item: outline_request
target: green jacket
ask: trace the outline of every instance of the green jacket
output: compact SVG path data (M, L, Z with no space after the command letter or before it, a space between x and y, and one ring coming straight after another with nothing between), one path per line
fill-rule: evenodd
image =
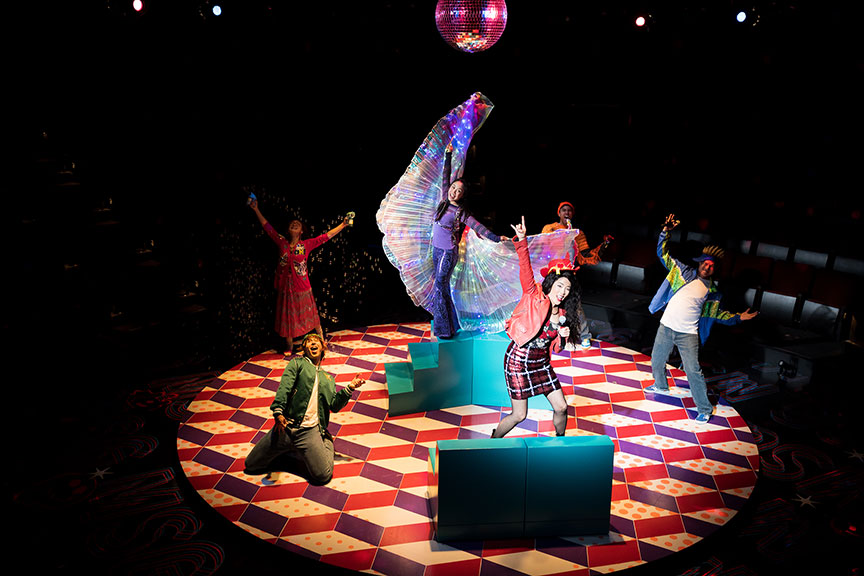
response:
M308 406L315 378L316 368L312 362L305 357L295 357L287 364L271 407L274 418L281 414L288 420L290 426L298 426L302 421ZM319 428L323 437L329 424L330 410L337 412L346 406L353 392L347 387L337 392L334 379L327 373L318 368L319 373L318 394L318 404Z

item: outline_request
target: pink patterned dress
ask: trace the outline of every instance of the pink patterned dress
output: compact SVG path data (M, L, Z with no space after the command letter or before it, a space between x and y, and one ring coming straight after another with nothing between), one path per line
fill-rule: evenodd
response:
M307 259L310 252L324 243L329 239L326 233L313 238L299 241L293 248L288 240L277 232L269 222L264 226L265 233L276 243L280 253L280 260L276 270L275 287L277 291L277 304L275 328L281 337L296 339L312 331L320 322L318 313L308 276Z

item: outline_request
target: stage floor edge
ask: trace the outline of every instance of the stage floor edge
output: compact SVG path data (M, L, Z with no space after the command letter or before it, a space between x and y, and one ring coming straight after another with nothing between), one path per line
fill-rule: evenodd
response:
M269 407L288 358L277 352L262 353L228 370L197 395L178 431L177 450L185 476L204 501L239 528L301 556L354 571L392 575L437 573L440 569L457 575L520 574L530 575L612 573L658 561L711 537L744 507L756 484L759 462L758 447L744 419L721 398L709 424L697 424L684 373L673 369L677 393L658 397L642 391L652 380L649 356L596 340L589 350L552 355L569 407L567 435L609 435L615 446L610 532L602 536L438 543L434 538L427 497L428 451L438 440L487 437L510 407L469 405L389 418L384 364L408 360L408 344L431 340L428 322L371 326L331 333L325 365L341 387L358 375L368 380L345 409L331 415L331 431L335 437L336 458L334 478L327 486L312 486L298 475L282 472L265 485L264 475L244 475L244 457L273 424ZM550 410L531 409L527 420L509 436L554 435Z

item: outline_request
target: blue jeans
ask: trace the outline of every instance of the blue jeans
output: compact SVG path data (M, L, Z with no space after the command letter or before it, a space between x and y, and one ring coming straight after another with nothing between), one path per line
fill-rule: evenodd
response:
M708 398L706 385L698 359L700 342L698 334L688 334L675 331L661 324L658 329L652 352L652 370L656 386L661 389L668 389L665 366L674 347L677 346L682 360L692 395L699 414L712 414L713 406Z
M458 248L444 250L433 246L433 261L435 268L434 274L433 311L433 329L435 336L449 338L454 336L459 327L458 321L450 292L450 279L458 259Z

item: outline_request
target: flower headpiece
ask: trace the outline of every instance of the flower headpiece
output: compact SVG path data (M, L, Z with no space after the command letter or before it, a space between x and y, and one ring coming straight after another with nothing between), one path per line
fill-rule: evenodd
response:
M575 266L569 259L553 259L544 267L540 271L541 276L545 277L554 271L559 276L562 272L569 271L574 272L579 269L579 266Z

